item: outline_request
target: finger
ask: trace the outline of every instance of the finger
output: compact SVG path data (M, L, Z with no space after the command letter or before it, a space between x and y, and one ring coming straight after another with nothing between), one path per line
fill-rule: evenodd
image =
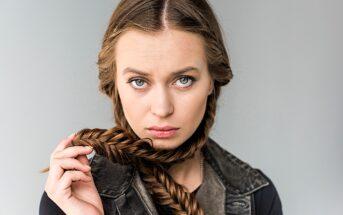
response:
M67 147L71 142L72 140L75 136L75 134L71 134L70 136L65 139L62 140L57 146L53 152L53 154L66 148L67 148Z
M89 165L89 163L88 159L86 155L81 155L76 158L76 159L80 161L81 163L85 165Z
M59 160L57 163L57 165L65 171L72 170L76 170L84 172L88 172L90 170L90 166L86 164L82 164L79 160L72 158L66 158Z
M91 177L90 177L84 173L79 171L66 171L63 175L60 181L60 186L61 190L69 189L72 183L73 182L78 181L89 182L92 180Z
M49 177L51 181L55 182L59 180L63 175L66 170L76 170L85 172L89 172L91 170L90 169L89 165L82 164L79 160L72 158L64 158L62 159L55 159L53 163L50 166L51 169L49 173Z
M61 158L71 158L71 157L75 158L80 155L85 155L91 153L93 149L91 147L87 146L72 146L57 152L54 154L54 158L58 159Z
M89 164L89 160L88 160L87 156L83 155L81 155L76 158L81 164L82 162L82 164L90 167L91 168ZM89 171L88 172L84 172L89 176L92 176L91 172Z

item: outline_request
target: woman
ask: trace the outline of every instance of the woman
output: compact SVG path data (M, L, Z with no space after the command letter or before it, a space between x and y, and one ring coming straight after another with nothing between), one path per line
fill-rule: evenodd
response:
M282 214L280 201L276 190L272 183L261 171L254 169L222 148L207 136L214 122L217 101L222 86L227 84L233 78L218 22L206 0L123 0L119 4L113 14L104 38L98 61L99 68L100 90L110 97L113 103L116 127L108 130L100 129L84 129L62 141L51 155L49 174L40 206L40 214L206 214ZM88 160L86 156L94 150L96 154Z

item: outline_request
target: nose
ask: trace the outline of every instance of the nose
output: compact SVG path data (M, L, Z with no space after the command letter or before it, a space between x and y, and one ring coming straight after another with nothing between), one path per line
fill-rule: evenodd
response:
M151 111L153 115L160 117L166 117L172 114L174 110L172 99L170 94L166 88L161 87L157 89L156 89L154 93L152 94Z

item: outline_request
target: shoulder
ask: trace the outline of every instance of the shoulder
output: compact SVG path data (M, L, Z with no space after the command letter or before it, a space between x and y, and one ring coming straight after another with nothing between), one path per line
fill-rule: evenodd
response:
M247 163L241 160L223 148L213 140L210 137L204 149L205 158L221 179L229 195L236 196L244 196L253 195L253 207L257 215L260 214L269 214L282 215L282 208L280 199L277 190L269 177L260 170L252 167Z
M204 151L205 158L222 180L229 195L238 196L242 196L253 195L253 201L252 201L256 214L273 214L282 215L282 208L280 199L277 191L271 179L260 170L252 167L247 163L241 160L223 148L213 140L209 138Z
M274 214L281 215L282 213L282 206L280 198L276 188L273 183L271 179L267 176L260 170L257 170L268 180L269 184L269 185L261 189L254 193L254 202L256 214Z
M252 167L247 163L243 161L223 148L217 143L213 139L209 138L207 143L204 149L204 154L205 158L219 176L230 194L235 195L247 195L252 193L260 189L269 185L268 179L258 170Z

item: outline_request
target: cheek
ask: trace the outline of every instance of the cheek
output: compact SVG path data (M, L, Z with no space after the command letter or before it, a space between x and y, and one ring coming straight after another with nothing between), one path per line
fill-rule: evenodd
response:
M141 119L142 119L144 109L145 109L143 105L133 96L126 93L124 93L120 96L121 98L123 111L125 116L129 123L134 125L137 124L138 120Z
M184 119L185 121L195 125L200 122L203 117L206 108L208 93L204 91L200 91L200 92L190 94L186 96L183 96L182 99L178 99L177 102L177 110L179 111L178 115Z
M135 130L137 123L139 123L139 116L142 116L142 112L143 108L142 104L139 104L139 98L136 98L135 94L128 88L127 83L124 82L124 80L118 80L117 85L119 95L121 103L125 118L133 129Z
M141 138L147 137L146 134L145 128L152 123L157 120L151 116L153 115L150 113L150 106L152 102L153 97L149 94L144 95L136 92L132 90L128 84L125 83L118 87L118 91L122 106L124 115L128 123L137 136Z

